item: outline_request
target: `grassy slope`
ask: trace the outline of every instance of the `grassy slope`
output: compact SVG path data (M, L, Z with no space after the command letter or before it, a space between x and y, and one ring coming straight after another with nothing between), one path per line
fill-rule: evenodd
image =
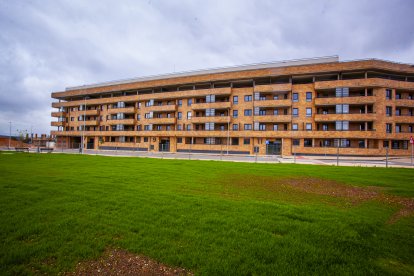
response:
M381 186L389 193L409 197L414 197L414 169L390 169L232 163L222 162L166 160L49 154L0 154L0 207L1 271L6 274L39 271L49 273L72 270L79 260L97 258L106 247L120 247L149 256L165 263L189 268L199 273L215 275L266 274L361 274L414 273L414 218L405 218L392 225L385 223L397 208L373 201L353 206L334 198L298 193L270 192L259 185L252 187L231 185L234 176L262 175L280 177L301 175L336 180L358 186Z

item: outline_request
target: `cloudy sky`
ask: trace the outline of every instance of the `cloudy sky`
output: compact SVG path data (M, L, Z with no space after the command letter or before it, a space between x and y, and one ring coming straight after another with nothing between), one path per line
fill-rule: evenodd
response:
M26 130L38 133L47 133L51 130L50 123L51 102L50 93L54 91L63 91L66 87L148 75L224 66L332 55L339 55L341 60L368 58L376 58L414 64L414 1L405 0L341 1L337 0L281 1L274 0L262 1L220 0L216 1L132 0L48 0L18 1L0 0L0 134L9 134L9 121L13 122L13 135L19 130Z

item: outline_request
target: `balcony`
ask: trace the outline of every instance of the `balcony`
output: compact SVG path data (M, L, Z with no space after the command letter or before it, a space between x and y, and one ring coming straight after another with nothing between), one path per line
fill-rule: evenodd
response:
M51 116L54 117L65 117L67 113L65 112L51 112Z
M88 120L84 121L72 121L70 122L70 126L83 126L81 125L90 126L95 126L99 125L99 120Z
M145 111L160 112L172 112L176 111L176 105L174 104L170 104L172 105L157 105L145 107L142 107L147 110Z
M254 92L283 92L290 91L292 90L292 86L291 83L282 83L284 84L280 84L262 85L256 85L254 88Z
M413 116L406 114L408 115L392 116L386 118L393 118L393 122L394 121L397 123L403 123L414 124L414 116Z
M175 124L176 122L176 118L172 117L173 118L154 118L146 119L149 123L154 124L162 125L163 124Z
M69 114L71 114L71 116L75 116L86 115L86 116L90 115L94 116L92 115L97 115L99 114L99 110L97 109L93 109L95 110L85 110L77 111L73 111Z
M414 89L414 82L409 82L393 80L377 78L368 78L366 79L359 79L343 80L323 81L319 81L314 83L315 87L315 90L332 89L338 87L347 87L351 88L356 87L388 87L402 89Z
M228 109L231 107L231 103L229 102L214 102L210 103L193 103L192 105L192 109L195 110L202 110L211 108L218 109Z
M135 108L133 107L127 107L123 108L112 108L107 110L107 113L110 114L122 113L129 114L135 113Z
M414 108L414 100L408 99L396 99L395 102L395 106L398 107L409 107Z
M64 126L67 124L64 122L59 122L53 121L52 123L51 121L51 126L59 127L60 126Z
M373 96L359 96L357 97L333 97L319 98L315 98L315 106L327 105L346 104L371 104L375 103L375 97Z
M264 100L254 101L254 106L257 107L289 107L293 104L292 103L291 99L284 99L282 100Z
M280 122L284 123L287 122L291 122L292 117L290 116L292 115L255 115L254 118L254 120L259 122L262 123L271 122L269 123Z
M108 119L107 124L112 125L122 124L123 125L131 125L135 124L135 119L112 119L114 120L109 120Z
M204 117L192 117L191 122L192 123L204 123L208 122L219 123L227 123L230 121L230 117L228 116L206 116Z
M347 113L349 114L315 114L314 119L317 122L323 122L342 121L372 121L376 119L376 114L374 113L363 113L351 114Z

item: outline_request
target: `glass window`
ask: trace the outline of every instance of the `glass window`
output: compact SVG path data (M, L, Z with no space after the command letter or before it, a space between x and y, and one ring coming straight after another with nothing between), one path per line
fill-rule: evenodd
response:
M310 123L306 123L306 130L312 130L312 124Z
M187 131L190 131L191 129L191 124L187 124L186 127Z
M238 110L233 110L233 117L236 118L238 117Z
M178 106L182 106L182 99L179 99L178 102Z
M238 96L233 96L233 104L238 104Z
M187 104L189 106L193 105L192 104L192 99L188 99Z
M306 92L306 101L308 102L312 101L312 92Z
M294 117L297 117L298 115L298 108L293 108L293 113L292 113Z
M298 139L293 139L293 143L292 141L293 145L294 146L299 146L300 144L300 140Z
M253 101L252 100L252 95L245 95L244 97L244 101L247 102Z
M244 145L249 145L250 143L250 138L244 138L244 142L243 140Z
M182 112L178 112L177 114L177 118L180 119L182 119Z
M244 130L252 130L252 124L244 124Z
M312 108L306 108L306 117L311 117L312 115Z
M299 100L299 94L297 93L293 93L292 101L294 102L298 102Z
M304 147L312 147L312 139L304 139Z
M388 100L392 99L392 90L390 89L386 89L386 99Z
M386 116L392 116L392 107L390 106L386 106Z
M392 124L386 124L386 133L392 133Z
M245 109L244 112L244 116L251 116L252 114L252 110L250 109Z
M182 137L178 137L177 139L177 143L182 143Z
M187 113L187 119L191 119L192 117L192 113L193 112L189 111Z
M298 129L298 124L297 123L293 123L292 125L292 129L293 131L297 131Z
M275 124L273 126L273 131L278 131L278 126L279 125Z
M238 130L239 125L237 124L233 124L233 130L236 131Z

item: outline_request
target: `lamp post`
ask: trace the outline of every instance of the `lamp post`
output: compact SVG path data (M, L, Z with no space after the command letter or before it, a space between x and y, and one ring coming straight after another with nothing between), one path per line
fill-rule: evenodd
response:
M12 148L11 147L11 133L12 123L10 120L9 125L9 142L8 149Z
M84 107L83 123L82 133L81 146L81 154L85 153L84 152L84 135L86 124L86 98L88 97L84 97L84 105L83 109Z

